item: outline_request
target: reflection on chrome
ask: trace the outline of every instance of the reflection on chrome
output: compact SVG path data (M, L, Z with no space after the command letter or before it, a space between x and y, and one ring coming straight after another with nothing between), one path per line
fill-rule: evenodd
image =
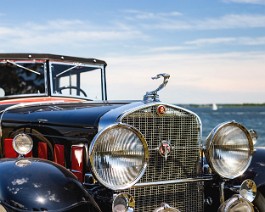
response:
M42 184L38 183L33 183L33 187L36 188L41 188L42 186Z
M11 182L12 185L8 186L7 185L7 190L13 194L15 195L18 194L19 191L23 189L22 185L28 183L29 179L30 178L18 178L20 179L15 179L12 181Z
M244 181L243 181L240 188L240 195L241 195L246 199L251 202L255 199L257 192L257 188L256 183L252 180L248 179Z
M133 212L135 208L135 199L130 195L126 193L119 193L121 194L114 195L114 199L112 205L112 211L115 212Z
M231 197L231 198L227 200L223 203L221 205L218 210L218 212L254 212L254 209L252 204L245 199L240 195L239 194L235 194L235 195Z
M18 160L15 164L17 166L22 168L27 166L31 164L31 161L30 161L26 159L22 159Z
M48 197L49 201L57 202L61 202L60 201L56 196L56 194L50 194Z
M29 180L29 178L22 178L20 179L16 179L11 182L13 186L14 185L21 185L27 183Z
M46 199L44 197L40 196L39 195L36 199L37 202L41 204L45 204L46 203Z
M15 195L22 189L17 187L16 188L7 186L7 190L11 193Z

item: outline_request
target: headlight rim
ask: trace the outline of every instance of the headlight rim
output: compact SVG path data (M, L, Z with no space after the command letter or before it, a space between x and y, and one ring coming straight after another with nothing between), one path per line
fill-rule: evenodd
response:
M22 156L24 156L31 152L33 148L33 140L30 135L29 135L25 133L20 133L18 134L14 137L12 142L12 146L16 153ZM27 149L27 151L24 150L24 151L20 149L22 147L18 145L20 144L16 142L20 142L17 140L21 137L26 137L23 139L27 139L30 143Z
M214 128L210 133L206 139L205 152L206 157L208 162L210 166L213 170L216 173L221 177L225 179L235 179L235 178L240 176L241 175L246 171L250 164L252 160L254 151L254 144L253 139L250 133L244 125L239 123L235 121L229 121L221 123ZM214 142L213 142L216 137L218 136L218 132L226 126L230 126L229 125L235 126L242 130L247 138L249 146L249 159L247 164L246 164L245 168L241 170L241 171L234 175L225 175L221 173L220 173L215 169L213 164L212 161L213 156L211 150L213 148Z
M146 170L148 164L149 158L148 144L141 132L134 127L130 125L122 123L118 122L120 123L114 123L99 131L93 139L89 147L89 162L92 173L96 180L100 182L103 185L112 190L123 190L129 188L139 181L144 174ZM122 127L130 130L135 133L140 140L143 146L144 150L144 154L145 156L143 165L139 175L130 183L126 184L122 186L111 186L99 177L95 168L93 165L94 161L93 154L92 154L95 147L95 145L97 141L105 132L117 127Z

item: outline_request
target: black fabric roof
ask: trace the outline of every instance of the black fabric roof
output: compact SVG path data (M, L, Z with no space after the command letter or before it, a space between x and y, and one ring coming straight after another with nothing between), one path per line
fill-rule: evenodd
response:
M106 66L107 64L105 61L96 59L94 58L89 58L77 57L61 55L53 54L31 53L0 53L0 60L5 59L14 59L18 60L35 59L42 59L54 61L61 61L76 62L85 63L98 64L102 64Z

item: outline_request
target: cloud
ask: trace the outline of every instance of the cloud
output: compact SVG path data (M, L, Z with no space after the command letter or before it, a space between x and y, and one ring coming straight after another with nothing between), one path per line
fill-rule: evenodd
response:
M218 17L204 18L193 19L189 19L183 15L179 16L164 17L162 18L158 15L152 13L152 19L149 19L149 23L143 22L137 22L136 20L134 24L144 29L153 30L151 29L174 30L211 30L234 29L239 29L260 28L265 28L265 15L261 14L229 14Z
M165 46L161 47L149 48L146 52L152 53L171 52L179 51L188 50L194 49L196 47L190 46Z
M159 13L149 12L137 10L125 10L122 12L126 14L126 18L132 20L136 20L134 19L141 20L165 20L165 19L177 17L182 16L182 13L175 11L164 13Z
M1 27L0 25L0 35L3 36L7 36L12 35L14 31L8 27Z
M212 38L198 39L192 41L188 41L184 43L190 45L202 46L216 44L220 44L239 45L252 46L261 45L265 45L265 37L220 37L216 38Z
M237 39L233 37L219 37L217 38L210 38L198 39L191 41L184 42L187 44L190 45L202 46L204 45L215 44L228 44L235 41Z
M245 38L243 37L241 38L239 38L238 42L239 44L248 45L265 45L265 37L250 38L246 37Z
M252 4L256 4L265 5L265 0L223 0L224 2L229 3L239 3Z
M126 41L136 39L143 39L147 36L140 31L136 29L131 28L128 26L124 27L120 25L102 26L95 25L88 22L83 21L79 20L55 20L43 23L39 23L29 22L24 24L20 24L15 26L0 26L0 34L1 50L12 51L16 49L20 50L25 49L29 50L32 49L41 49L45 48L47 49L52 48L52 45L56 45L58 50L62 45L65 49L69 44L72 48L76 46L89 48L89 46L95 45L96 40L99 47L102 42L106 43L112 41Z
M22 49L32 50L39 49L39 51L48 51L53 50L52 46L55 46L63 52L69 47L86 49L90 49L96 46L100 47L104 46L104 48L117 45L122 49L123 46L144 52L172 52L176 51L189 50L198 46L214 44L224 44L235 43L245 45L264 45L264 37L250 38L245 38L227 37L199 39L176 45L175 43L165 44L165 46L150 48L144 48L142 44L148 45L148 43L157 39L157 35L161 29L166 30L188 30L192 31L205 30L237 29L244 28L265 27L265 15L249 15L243 14L239 15L235 14L212 18L193 20L188 19L183 20L184 15L176 11L165 13L156 13L134 10L126 10L127 17L136 18L138 20L132 20L122 19L116 22L110 20L106 23L102 24L96 24L89 21L76 19L72 20L64 19L59 19L41 23L29 22L12 26L0 25L0 34L1 50L4 51L24 50ZM139 21L139 19L147 20L150 22ZM153 33L155 29L158 33Z
M185 41L182 45L178 46L162 46L158 47L150 48L145 51L147 53L164 53L177 52L181 52L189 50L194 50L205 47L213 45L224 46L224 45L235 46L264 46L265 44L265 37L218 37L214 38L203 38L187 41Z
M215 19L207 19L203 21L198 22L197 28L200 29L226 29L251 28L264 28L265 26L265 15L251 15L245 14L240 15L236 14L232 14L230 15L226 15L222 17Z

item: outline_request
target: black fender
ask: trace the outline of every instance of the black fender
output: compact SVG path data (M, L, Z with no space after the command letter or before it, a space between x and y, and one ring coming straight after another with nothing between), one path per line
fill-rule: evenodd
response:
M224 191L225 199L230 199L233 195L238 193L237 189L230 189L234 187L238 188L239 184L240 186L244 180L249 179L253 180L257 186L257 193L255 198L253 202L254 207L260 212L265 212L265 147L256 147L250 164L247 170L240 176L232 180L226 181L227 186L225 186ZM206 211L217 211L220 204L220 182L225 182L218 176L213 174L213 180L205 182L205 192L206 204L209 198L210 196L210 204L207 204L205 206ZM208 163L204 160L205 164Z
M82 185L70 171L59 165L47 160L32 158L22 158L18 159L0 159L0 204L8 211L100 211L98 206Z
M251 163L249 167L245 173L239 178L237 180L242 182L245 179L251 179L256 182L257 188L257 195L253 202L253 204L257 207L259 211L263 212L264 211L265 212L265 148L263 147L256 147L255 150Z

